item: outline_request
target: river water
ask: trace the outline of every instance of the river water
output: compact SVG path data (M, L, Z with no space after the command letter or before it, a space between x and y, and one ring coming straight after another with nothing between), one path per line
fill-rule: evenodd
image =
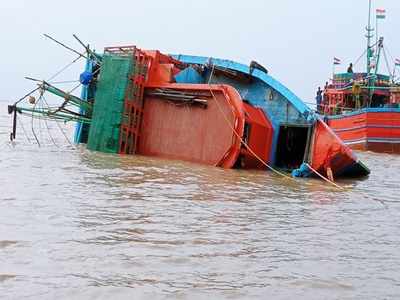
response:
M288 180L277 177L270 172L227 170L180 162L140 157L123 157L90 152L81 147L71 146L55 124L34 123L41 148L35 144L29 119L24 120L25 136L20 125L16 144L8 143L11 119L5 113L3 104L0 119L0 299L292 299L400 299L400 156L369 153L357 153L373 172L368 179L357 181L338 181L346 190L340 191L319 180ZM71 137L72 127L66 127L67 135Z

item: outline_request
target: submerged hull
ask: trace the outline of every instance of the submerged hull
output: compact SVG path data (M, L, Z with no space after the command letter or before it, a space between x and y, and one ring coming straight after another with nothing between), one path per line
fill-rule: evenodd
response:
M296 176L318 176L310 170L315 169L321 176L327 176L329 170L335 177L346 176L367 176L369 171L329 128L326 124L310 111L308 107L287 88L267 74L266 70L262 68L254 69L254 64L247 66L232 61L203 57L179 55L166 55L156 51L143 51L136 48L126 48L122 52L117 48L107 48L104 56L94 103L93 120L89 134L88 147L92 150L130 154L135 154L181 160L226 168L259 169L278 169L290 172ZM130 54L133 60L130 68L127 60ZM120 87L125 89L124 98L121 97ZM127 80L125 70L132 70ZM115 134L119 127L120 134ZM303 168L311 165L311 169ZM120 70L118 75L114 70Z
M347 114L327 117L327 123L344 142L345 144L354 149L388 153L400 153L400 109L382 108L371 108L367 109L364 109Z
M76 141L86 143L89 150L126 155L141 155L180 160L225 168L232 168L272 170L280 174L284 171L300 177L319 176L352 177L369 175L369 171L327 125L306 106L304 102L278 81L269 75L266 69L254 61L247 65L228 60L196 56L163 54L156 50L141 50L133 46L105 48L104 54L90 57L84 73L80 76L83 87L82 99L59 90L47 83L43 83L41 93L47 91L63 98L61 106L54 111L46 112L46 116L56 119L67 116L82 122L77 128ZM79 114L64 107L70 101L81 109ZM14 115L23 108L11 107Z

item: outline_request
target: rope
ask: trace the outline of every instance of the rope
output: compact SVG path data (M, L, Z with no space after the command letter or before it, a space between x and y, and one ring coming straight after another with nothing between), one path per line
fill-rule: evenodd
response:
M272 171L277 174L285 178L289 179L294 180L292 177L288 176L277 170L268 164L255 153L236 131L234 127L232 126L227 117L220 106L212 90L211 84L210 84L214 71L214 64L208 81L208 84L210 88L210 92L219 110L223 116L225 120L235 135L241 142L250 153L265 166Z
M391 61L394 65L395 61L392 55L391 54L390 50L388 49L390 48L384 47L387 51L391 60Z
M47 82L50 84L54 85L58 84L62 84L75 83L80 81L78 80L70 80L66 81L61 81Z
M212 96L217 104L217 106L222 114L225 120L229 125L229 126L234 133L235 135L241 142L250 153L265 166L272 171L281 176L286 178L293 179L292 177L288 176L281 172L275 169L259 157L250 147L242 138L236 131L230 123L228 119L224 113L223 112L214 94L211 89L211 85L210 87L210 91Z
M77 58L57 72L46 81L49 81L53 79L63 72L69 67L73 64L77 62L81 57L81 56ZM13 104L16 105L25 99L32 94L40 89L40 87L38 87L29 92L25 95L19 99Z
M82 56L79 56L79 57L75 59L71 62L65 66L53 75L48 79L45 81L50 81L57 77L59 75L79 60L80 60Z
M68 94L71 94L73 92L83 84L81 83L78 84L78 85L73 88L73 89L68 92ZM97 74L100 70L102 68L98 68L94 73L93 71L93 76Z
M355 61L354 66L356 66L363 56L366 54L367 50L364 50L364 51L359 58Z
M333 185L339 189L344 190L346 189L342 187L335 183L329 179L325 177L313 168L307 163L305 163L310 170L312 170L314 173L327 182Z
M386 63L386 65L388 72L392 77L392 80L394 80L394 73L392 76L388 60L386 53L385 47L384 49L383 47L383 52ZM391 144L391 149L392 151L390 152L394 153L394 144ZM392 121L392 125L395 125L394 119L390 120ZM391 129L389 129L392 134L393 132L393 128Z
M39 147L40 147L40 143L35 132L34 127L34 121L33 123L34 117L34 112L32 111L31 127L32 132L35 139ZM33 109L37 108L36 107L36 104L35 102Z
M58 148L60 147L56 144L56 143L54 139L51 134L50 129L48 125L48 123L46 119L44 119L44 122L47 129L48 134L50 138L50 139L54 145ZM45 101L41 101L41 103L42 107L42 111L44 111L43 103L42 102L43 102Z
M256 154L251 148L242 138L236 131L231 124L219 104L212 90L211 84L210 84L212 77L214 73L214 66L213 64L209 79L207 84L209 85L210 91L211 94L218 108L228 125L231 129L235 135L241 142L242 144L256 159L270 170L275 173L283 177L284 178L289 179L295 182L298 182L292 177L288 176L285 174L277 170L267 163ZM317 172L307 163L306 163L309 168L314 172L326 181L331 184L335 187L339 189L344 190L344 188L326 178Z
M37 122L38 126L38 132L39 140L41 141L45 140L43 138L42 121L41 118L40 120L39 118ZM40 103L42 102L38 101L38 109L40 113L41 110ZM42 112L43 114L43 109Z
M391 72L389 63L386 53L385 48L381 48L383 49L384 59L385 57L386 67L388 72L391 76Z
M68 92L68 94L70 94L80 87L82 84L80 83L77 85Z
M389 72L392 76L392 81L395 82L396 78L395 79L395 74L396 68L395 61L388 47L387 50L385 46L385 50L386 49L389 56L391 60L391 62L394 66L393 71L393 73Z
M18 123L21 127L24 133L24 135L26 138L29 144L31 143L31 141L27 133L23 124L22 119L20 120L21 121L17 120L17 125ZM17 117L18 119L18 114Z
M17 100L14 104L14 106L16 105L25 99L32 94L40 89L40 87L38 87L34 89L33 90L26 94L21 98Z
M64 131L60 125L58 121L56 121L56 123L59 129L67 141L70 145L71 146L75 149L76 149L72 142L69 139ZM43 95L43 100L48 107L49 107L49 105L44 96Z
M354 64L354 66L358 64L358 63L365 54L367 53L368 49L366 49L356 61ZM370 48L371 48L375 47L378 43L379 42L374 42L376 43L372 44Z

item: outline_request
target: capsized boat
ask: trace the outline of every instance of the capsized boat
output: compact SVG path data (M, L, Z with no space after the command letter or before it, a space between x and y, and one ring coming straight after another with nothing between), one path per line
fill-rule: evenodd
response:
M380 37L375 44L372 44L373 32L370 19L367 28L366 71L354 73L351 65L346 73L334 74L332 81L326 84L322 101L318 109L320 114L324 116L324 120L345 143L354 149L393 153L400 153L400 84L395 76L396 67L400 65L400 60L395 60L393 72L384 46L384 38ZM389 74L378 73L384 57ZM385 17L385 10L376 9L377 25L379 20ZM340 59L335 59L333 64L340 64ZM371 0L369 6L371 16Z
M142 50L134 46L106 47L101 55L88 50L86 68L79 78L83 87L81 97L67 93L45 81L39 83L39 96L46 92L62 97L62 103L57 109L51 108L39 111L20 104L8 106L10 114L25 113L29 115L77 122L75 137L76 143L86 143L89 150L130 155L138 154L192 162L226 168L261 169L276 169L292 172L293 176L316 176L317 172L323 176L346 177L361 177L369 174L369 170L317 115L312 112L295 94L271 76L265 68L256 62L246 65L229 60L187 55L167 55L155 50ZM70 108L77 107L79 112ZM15 131L11 134L15 139Z

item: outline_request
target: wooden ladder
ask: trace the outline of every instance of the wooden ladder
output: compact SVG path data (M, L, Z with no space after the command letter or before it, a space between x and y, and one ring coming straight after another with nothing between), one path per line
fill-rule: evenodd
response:
M150 59L143 51L134 47L132 52L133 58L132 72L130 76L124 103L124 110L122 118L120 137L119 145L120 145L119 154L136 154L138 150L139 139L141 135L144 101L143 97L144 95L144 87L148 70L148 67Z

